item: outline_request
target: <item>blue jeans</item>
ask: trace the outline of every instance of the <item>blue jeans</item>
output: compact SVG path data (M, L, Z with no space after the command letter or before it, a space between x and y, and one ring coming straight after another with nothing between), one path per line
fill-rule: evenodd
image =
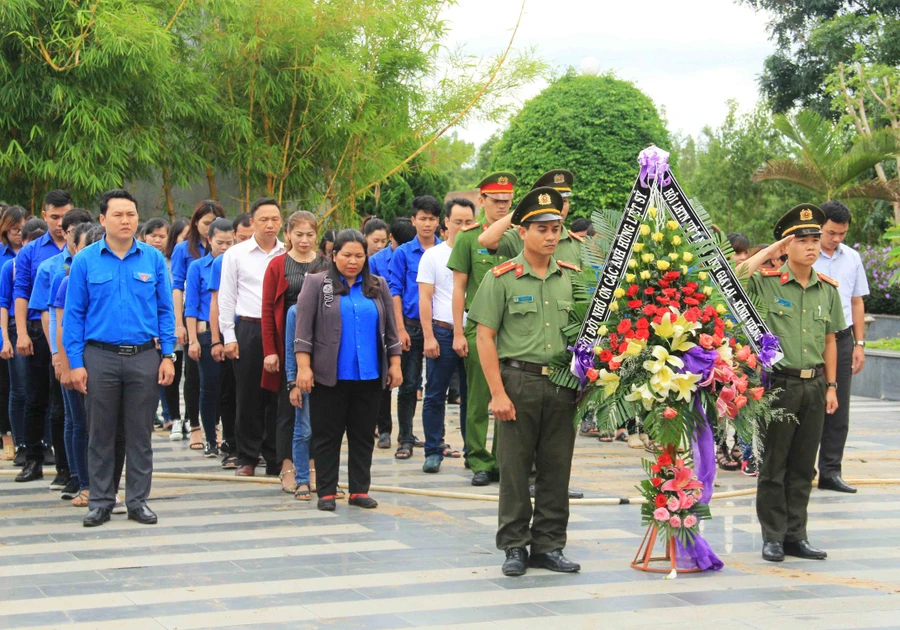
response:
M295 408L295 418L292 443L292 459L295 470L295 483L310 485L310 451L311 429L309 406L309 394L302 394L302 400L303 404L302 408Z
M445 436L445 410L447 395L451 378L454 373L459 373L460 391L460 425L465 428L467 391L464 361L453 349L453 331L435 326L433 331L440 348L440 355L437 359L426 358L426 379L423 404L422 421L425 434L425 456L438 455L443 459L441 446Z
M66 412L65 431L67 455L70 466L70 474L77 477L81 490L89 489L89 481L87 463L87 453L88 439L84 399L83 395L79 392L63 388L63 395Z
M25 408L27 392L26 379L28 366L26 357L14 352L13 357L8 360L10 377L9 411L10 423L16 447L25 447ZM17 337L15 324L11 324L8 330L11 345L15 348Z
M200 391L199 402L201 422L203 427L207 443L211 445L217 445L218 403L220 391L220 383L222 379L221 368L222 364L214 360L211 353L211 332L208 330L197 335L201 348L201 353L199 362L200 384Z

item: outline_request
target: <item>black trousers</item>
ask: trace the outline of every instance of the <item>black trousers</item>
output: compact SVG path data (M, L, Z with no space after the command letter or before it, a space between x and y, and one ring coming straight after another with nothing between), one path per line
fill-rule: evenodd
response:
M235 332L239 350L239 358L233 360L236 389L236 407L235 432L238 464L256 466L261 453L269 468L274 468L276 464L276 438L277 394L261 388L261 381L264 358L260 323L241 319L236 323Z
M181 420L181 415L180 394L182 377L186 352L179 350L175 352L176 358L174 362L175 374L172 383L164 388L164 392L170 420Z
M184 354L184 390L183 390L185 405L185 419L189 421L191 428L196 428L200 426L199 402L200 392L200 379L198 362L195 361L188 356L187 351Z
M43 464L44 458L44 443L48 437L52 439L58 474L69 470L66 454L64 432L65 415L60 385L52 371L50 349L39 320L28 321L27 330L33 346L33 355L27 358L28 369L26 378L27 390L25 421L26 460ZM45 436L45 422L49 412L51 436Z
M386 433L390 435L392 431L391 402L392 394L390 389L384 389L381 397L377 425L379 434Z
M371 466L374 447L374 434L382 392L381 379L361 381L338 381L335 386L329 387L316 383L309 396L312 434L311 455L316 463L318 497L335 495L338 480L341 446L345 432L348 440L348 486L350 494L367 494L371 481Z
M10 382L9 362L6 360L0 360L0 435L6 435L11 432L11 428L9 410Z
M839 407L834 414L825 414L818 460L818 473L820 478L828 478L841 475L842 469L842 459L849 429L849 412L852 378L852 356L854 348L854 340L851 333L836 341L837 349L837 365L836 380L838 384L837 394Z
M221 384L219 404L219 415L222 426L222 440L227 442L234 447L235 441L236 396L235 374L232 360L227 359L222 363L221 376Z

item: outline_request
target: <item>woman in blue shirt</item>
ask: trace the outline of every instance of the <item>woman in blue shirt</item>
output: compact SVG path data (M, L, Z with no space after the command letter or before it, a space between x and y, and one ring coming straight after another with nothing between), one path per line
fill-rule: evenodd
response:
M191 263L188 270L185 291L185 314L189 341L188 352L190 359L199 363L200 389L199 401L200 413L206 440L203 456L214 459L219 454L216 429L218 422L218 401L220 396L221 372L222 365L212 357L212 332L210 326L210 311L214 261L235 243L232 221L219 217L208 225L208 240L209 254Z
M402 380L400 365L401 347L397 336L391 295L385 279L370 274L366 254L367 241L358 230L346 229L335 236L332 260L326 272L307 275L297 305L297 320L294 349L297 366L297 382L289 384L290 397L295 406L302 401L293 390L308 394L311 418L313 458L316 462L319 510L334 511L341 445L345 431L348 439L349 503L362 508L374 508L378 503L368 495L376 422L383 390L397 387Z

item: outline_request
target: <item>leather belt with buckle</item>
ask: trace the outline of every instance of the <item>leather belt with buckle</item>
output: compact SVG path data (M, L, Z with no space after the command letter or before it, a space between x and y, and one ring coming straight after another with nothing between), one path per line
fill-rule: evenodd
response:
M528 373L547 376L549 373L549 366L538 364L509 359L506 359L502 362L507 366L524 371Z
M453 330L453 325L448 323L437 320L432 320L432 324L433 326L448 330Z
M825 374L823 365L816 368L804 369L778 368L774 371L777 373L802 379L812 379Z
M405 326L411 326L421 328L421 322L419 319L415 319L404 317L403 319Z
M849 326L843 330L835 332L835 339L840 340L847 337L851 335L852 331L852 326Z
M105 351L113 352L121 356L133 356L145 351L156 348L156 342L152 340L140 345L118 345L89 340L87 344Z

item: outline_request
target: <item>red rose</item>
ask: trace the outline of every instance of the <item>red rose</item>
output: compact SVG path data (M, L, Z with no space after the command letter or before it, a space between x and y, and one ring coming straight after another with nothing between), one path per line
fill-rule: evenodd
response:
M669 303L669 299L666 297L662 296L658 296L657 295L656 300L660 305L667 306Z
M708 350L713 347L713 336L703 333L699 334L699 343L703 348Z
M634 299L636 300L632 300L627 303L628 307L632 309L638 309L642 307L643 306L643 302L638 299Z
M763 387L750 388L749 393L754 400L759 401L762 397L765 391Z
M616 370L620 367L620 363L615 361L609 361L609 367L611 371L615 371Z
M681 276L680 272L676 271L669 271L664 274L663 278L668 281L672 281L677 279Z
M717 313L715 308L711 306L708 306L704 308L703 313L704 317L711 318L716 317Z
M586 373L586 376L591 383L595 382L599 375L598 371L594 368L589 368Z
M626 294L629 297L633 297L638 293L639 289L638 285L634 284L633 284L627 289Z
M623 334L630 330L632 326L631 320L626 318L621 321L617 327L617 331L619 334Z
M644 290L644 294L649 296L654 294L656 290L652 287L649 287Z
M689 286L685 286L682 290L683 294L686 295L690 295L694 294L695 291L696 290Z
M639 329L633 334L638 339L640 339L645 341L649 340L650 334L650 330L645 328L643 329Z
M701 315L699 308L694 307L686 310L683 314L686 320L690 322L697 322Z
M600 361L608 364L614 355L610 350L602 350L599 356Z
M672 465L673 461L671 457L668 453L664 453L657 458L657 464L663 467Z
M619 345L619 341L618 337L619 336L614 333L610 333L609 338L610 348L614 348L618 346Z
M620 355L624 353L627 349L628 348L628 344L627 342L623 342L623 343L619 345L618 350L617 350Z
M700 305L700 301L694 298L690 297L684 297L683 301L687 305L695 307Z
M670 297L674 295L677 291L675 288L668 288L662 291L662 293L668 297Z
M707 296L703 293L695 293L694 296L701 303L706 300L708 296Z
M652 464L650 468L652 473L657 473L661 472L661 467L656 464Z
M625 340L629 340L634 338L636 335L636 331L632 330L631 330L627 332L626 332L624 336Z
M670 407L668 407L664 410L663 414L664 418L668 419L672 419L676 417L678 415L677 414L676 410Z
M664 507L666 506L668 500L665 494L661 494L656 495L654 503L657 508Z
M649 328L649 323L647 319L642 317L642 318L638 319L636 323L636 328L639 329L645 329Z
M658 280L658 283L659 287L664 288L668 288L670 285L669 281L661 279L662 280Z
M654 477L650 480L653 487L658 487L663 484L663 479L662 479L658 477Z
M647 304L643 309L643 314L647 316L652 316L656 314L658 310L656 306L652 304Z

